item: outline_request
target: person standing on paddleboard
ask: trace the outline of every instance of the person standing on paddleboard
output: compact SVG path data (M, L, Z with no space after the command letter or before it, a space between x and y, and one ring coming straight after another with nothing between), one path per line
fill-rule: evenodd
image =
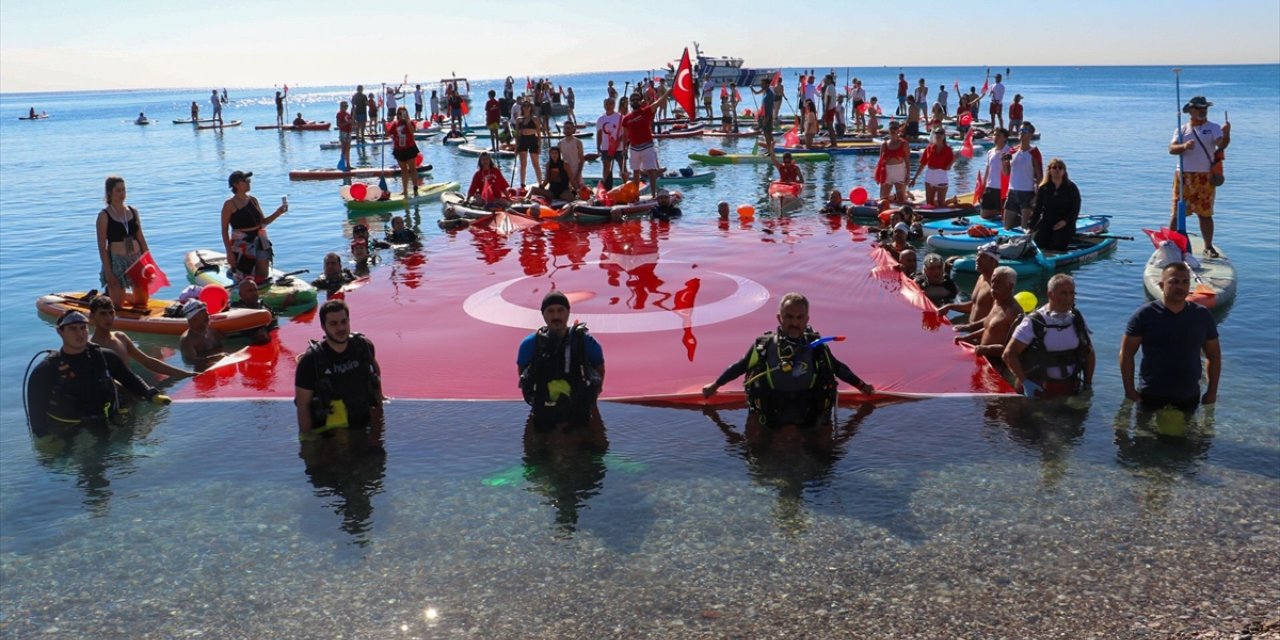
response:
M655 197L659 188L660 165L652 131L657 103L666 99L670 92L669 86L652 102L644 104L640 94L634 92L630 98L631 112L622 118L622 125L627 142L630 146L629 155L632 174L632 181L638 193L641 172L647 174L651 194Z
M257 199L249 193L253 173L238 170L229 175L228 182L233 195L224 202L221 214L221 230L227 259L235 278L244 277L253 277L261 283L267 280L273 255L272 244L267 237L266 227L288 211L287 201L282 201L281 205L269 216L265 216Z
M106 205L97 216L97 243L102 268L100 273L101 281L116 307L121 309L127 301L132 306L147 307L150 293L147 283L133 281L126 272L149 249L141 225L138 211L125 203L126 189L124 178L111 176L105 180Z
M219 97L216 89L211 91L211 102L213 110L211 120L221 126L223 122L222 115L222 102Z
M1214 184L1214 177L1221 177L1220 169L1223 153L1230 143L1230 123L1219 125L1208 120L1208 108L1213 105L1203 96L1195 96L1183 106L1182 111L1190 115L1190 120L1177 131L1169 146L1169 154L1180 156L1181 174L1175 173L1173 188L1172 210L1169 228L1177 229L1177 211L1179 198L1183 196L1186 202L1186 213L1193 213L1197 216L1205 247L1205 256L1216 258L1220 255L1213 244L1214 226L1213 216L1217 185Z
M354 133L357 141L364 142L366 122L368 117L367 102L367 98L363 90L363 85L358 85L356 90L351 99L352 117L354 121ZM347 161L346 166L350 169L349 145L345 157Z
M420 154L414 137L415 127L409 116L407 108L402 106L395 111L395 119L388 129L388 135L392 137L393 147L393 156L399 165L402 184L402 193L407 199L409 195L409 185L412 183L415 194L420 186L420 178L416 170L415 162Z

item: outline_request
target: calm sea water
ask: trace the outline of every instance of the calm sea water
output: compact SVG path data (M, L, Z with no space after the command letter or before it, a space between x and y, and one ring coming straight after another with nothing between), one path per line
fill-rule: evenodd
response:
M522 447L523 403L392 403L383 456L356 442L343 451L299 451L290 403L195 403L139 412L138 423L107 441L84 437L62 451L38 448L27 433L19 390L30 358L58 338L32 307L38 294L95 286L98 270L93 228L106 174L124 175L157 259L174 275L189 249L217 245L217 218L231 170L255 171L254 192L266 204L287 193L292 210L272 230L302 256L345 250L344 215L331 182L288 182L290 168L333 166L337 153L318 149L336 134L254 132L275 117L269 89L234 88L225 115L246 125L220 133L169 124L198 100L207 113L207 89L0 95L0 460L0 631L11 637L175 637L199 629L218 637L445 635L468 632L478 637L657 637L808 629L819 608L838 629L860 610L860 628L888 630L900 619L951 620L957 629L980 630L1021 610L982 602L992 589L1049 581L1070 601L1088 602L1076 577L1085 570L1106 586L1142 584L1145 598L1183 603L1194 613L1202 603L1158 581L1170 571L1195 584L1217 580L1258 548L1276 548L1280 466L1280 263L1274 194L1280 155L1280 66L1192 67L1183 72L1182 96L1207 95L1215 122L1228 112L1234 133L1217 205L1218 240L1240 269L1239 299L1220 316L1224 366L1218 406L1197 416L1191 438L1168 440L1131 429L1114 359L1126 319L1144 299L1140 273L1150 250L1139 229L1166 221L1173 158L1165 152L1178 112L1168 68L1016 68L1006 83L1041 130L1044 155L1064 158L1088 211L1114 215L1112 233L1140 237L1073 274L1100 353L1094 399L1082 412L1046 412L1017 401L933 400L839 413L844 442L832 456L748 453L738 442L745 416L606 404L607 454L555 455ZM729 168L709 187L686 188L686 216L711 217L716 201L749 202L759 195L762 173L754 168ZM290 112L329 121L352 87L299 87L292 90ZM809 170L820 189L869 185L873 159L847 158ZM596 116L606 82L639 78L635 72L557 77L578 93L579 114ZM436 179L466 180L475 162L438 145L423 146ZM981 84L981 69L930 68L907 72L937 84ZM853 70L875 95L891 98L897 69ZM1246 578L1275 596L1276 555L1250 560L1262 573ZM710 144L694 140L661 143L667 163ZM952 176L956 190L973 185L975 167L961 163ZM173 341L141 337L144 348L173 359ZM30 106L54 115L44 122L19 122ZM422 208L425 233L436 234L434 206ZM132 125L141 110L156 124ZM477 94L500 84L476 82Z

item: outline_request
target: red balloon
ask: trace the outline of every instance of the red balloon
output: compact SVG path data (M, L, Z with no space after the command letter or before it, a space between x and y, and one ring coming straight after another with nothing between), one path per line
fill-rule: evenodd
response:
M852 189L849 194L849 200L856 206L861 206L868 200L868 193L865 188L859 186Z
M226 307L230 300L230 296L226 289L220 286L214 285L208 285L203 287L199 295L199 299L206 304L209 313L214 314L222 312Z
M352 199L358 201L362 201L367 193L367 186L363 183L356 183L351 185L350 192Z
M958 119L958 124L962 126L966 126L970 125L972 121L972 114L967 112L960 115Z
M422 154L420 153L416 155L415 162L415 166L420 167L423 163L424 159Z

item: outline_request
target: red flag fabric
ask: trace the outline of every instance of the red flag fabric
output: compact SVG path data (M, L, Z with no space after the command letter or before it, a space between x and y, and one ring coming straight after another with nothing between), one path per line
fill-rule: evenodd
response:
M980 201L982 194L985 190L985 177L980 170L977 175L977 178L975 186L975 204Z
M982 87L981 94L984 95L988 92L989 88L989 78L985 79L984 78L984 83Z
M286 84L284 85L283 86L283 96L287 96L289 89L288 85Z
M468 101L462 99L461 104L461 114L464 116L468 115L469 111L469 106Z
M782 80L780 70L776 72L771 84L772 87L776 87L780 85Z
M533 83L530 77L527 76L526 81L526 90L528 91L532 91L534 87Z
M783 142L784 146L792 148L799 147L800 144L799 131L798 127L793 127L784 135Z
M149 294L154 294L160 289L170 285L168 278L155 262L151 254L147 250L125 272L126 277L136 284L146 283Z
M1002 202L1006 200L1009 189L1009 175L1005 172L1001 177L1001 200Z
M958 97L961 93L960 88L958 84L958 80L959 79L955 80L953 86L956 94Z
M674 78L674 82L671 92L673 98L690 118L696 115L695 99L692 82L692 70L690 58L686 46Z
M968 159L972 159L974 155L973 137L976 127L970 127L967 133L961 149L961 154Z

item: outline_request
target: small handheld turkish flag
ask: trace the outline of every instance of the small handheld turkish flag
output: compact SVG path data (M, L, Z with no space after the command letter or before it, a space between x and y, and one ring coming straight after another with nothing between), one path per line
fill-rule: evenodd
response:
M142 254L126 271L125 275L134 283L146 284L149 294L155 294L159 289L171 285L166 275L156 264L149 251Z
M672 96L690 118L696 114L694 95L692 83L692 71L689 54L686 46L676 72L672 90Z

